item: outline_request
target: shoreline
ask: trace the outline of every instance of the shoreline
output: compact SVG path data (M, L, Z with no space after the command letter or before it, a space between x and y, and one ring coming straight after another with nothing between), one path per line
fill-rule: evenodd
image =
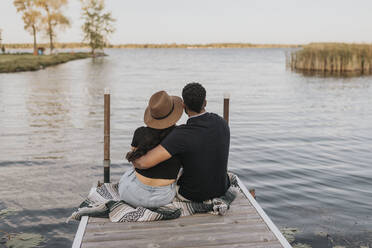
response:
M298 48L304 45L298 44L264 44L242 43L219 43L197 44L176 44L178 43L160 44L150 43L148 44L111 44L106 46L105 48L119 48L123 49L146 48L199 48ZM89 48L88 44L82 43L56 43L55 46L56 49L76 49ZM13 43L7 44L3 43L6 49L29 49L33 48L33 44L29 43ZM50 44L44 43L39 43L38 47L48 48Z
M75 60L82 59L91 58L94 56L90 53L86 53L81 52L77 53L61 53L53 55L45 55L35 56L31 53L13 54L10 53L6 54L0 54L0 73L9 73L31 71L35 71L43 69L47 67L58 65L64 63ZM103 54L96 54L96 56L106 56Z

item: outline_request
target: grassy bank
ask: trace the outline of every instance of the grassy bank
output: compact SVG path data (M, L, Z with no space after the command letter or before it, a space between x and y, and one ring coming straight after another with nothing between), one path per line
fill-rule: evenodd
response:
M357 75L363 75L372 74L372 44L357 44L335 43L315 43L304 46L301 50L293 52L292 53L289 58L288 65L293 70L305 72L318 72L330 74L347 74L349 73Z
M54 43L54 47L58 49L62 49L66 48L68 49L81 48L89 48L89 45L85 43L81 43L75 42L77 43ZM3 44L6 49L33 49L33 43L5 43L7 44ZM46 49L49 49L49 43L39 43L38 42L37 47L42 47Z
M31 54L4 54L0 55L0 73L14 72L25 71L33 71L45 68L46 67L55 65L67 62L72 60L81 59L87 58L93 56L89 53L61 53L54 55L49 55L35 56Z
M198 44L183 44L171 43L169 44L125 44L107 45L106 48L281 48L300 47L300 45L286 44L263 44L241 43L220 43ZM56 43L54 47L62 49L65 48L71 49L78 48L89 48L88 44L82 43ZM7 49L29 49L33 48L33 44L24 43L26 44L18 43L20 44L4 44ZM43 47L48 48L50 44L38 44L39 47Z

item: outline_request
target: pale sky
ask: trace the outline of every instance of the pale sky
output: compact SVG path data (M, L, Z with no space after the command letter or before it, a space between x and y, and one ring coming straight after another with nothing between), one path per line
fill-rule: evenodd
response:
M300 44L312 42L327 42L331 41L346 42L372 42L372 0L186 0L106 0L106 7L117 20L115 26L117 31L112 36L110 40L112 44L127 43L200 43L223 42L276 43L283 43ZM0 27L3 31L3 43L32 43L32 36L24 31L21 15L17 13L13 5L13 0L0 0ZM70 0L65 12L72 22L72 27L59 34L57 40L61 42L80 42L82 38L80 14L80 4L78 0ZM47 41L43 35L39 34L39 40Z

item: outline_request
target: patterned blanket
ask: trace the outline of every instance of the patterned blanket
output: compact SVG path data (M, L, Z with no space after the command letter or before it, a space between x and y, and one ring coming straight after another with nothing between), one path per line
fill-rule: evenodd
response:
M229 209L230 205L237 195L240 190L237 181L237 176L230 173L229 175L231 185L225 195L208 201L200 202L183 201L176 197L173 202L163 207L155 208L133 207L120 199L118 191L118 183L108 183L92 188L86 200L81 203L77 211L76 211L68 218L66 222L73 220L80 220L82 216L109 218L111 222L138 222L153 221L175 219L181 216L186 216L198 213L210 213L216 215L225 215Z

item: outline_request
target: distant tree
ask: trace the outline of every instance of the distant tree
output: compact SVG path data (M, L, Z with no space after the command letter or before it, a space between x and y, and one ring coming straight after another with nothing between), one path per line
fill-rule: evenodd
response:
M50 51L52 52L54 48L54 39L55 39L57 35L56 30L57 27L63 28L68 27L70 26L70 22L68 18L62 13L62 8L68 4L68 0L34 0L37 6L43 9L44 10L46 15L42 17L43 25L44 29L47 36L49 36L50 44Z
M41 12L36 9L35 0L14 0L13 3L17 10L17 12L20 12L24 14L22 14L22 18L24 22L24 28L27 32L28 30L34 38L34 45L33 47L35 56L37 53L37 43L36 36L41 24Z
M91 49L92 54L95 54L96 49L103 49L107 43L109 34L113 33L115 30L113 26L114 18L112 18L111 12L104 12L105 9L104 0L81 0L82 8L82 18L84 22L82 29L84 33L84 41L88 42Z

